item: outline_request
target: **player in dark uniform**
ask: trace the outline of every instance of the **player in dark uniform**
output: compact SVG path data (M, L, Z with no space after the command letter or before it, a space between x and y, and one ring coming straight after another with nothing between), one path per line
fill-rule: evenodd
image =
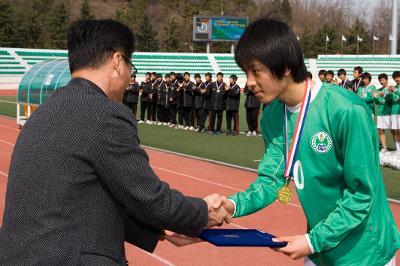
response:
M205 123L208 117L209 122L208 129L209 134L214 132L212 130L211 132L210 121L210 115L212 107L211 100L211 93L215 85L215 84L212 80L212 74L208 71L205 75L205 83L203 92L204 98L204 103L203 107L204 113L203 119L201 123L201 125L205 126Z
M222 121L223 117L223 111L225 108L225 100L224 96L225 88L226 84L223 81L223 73L218 71L217 76L217 82L216 80L215 85L212 89L211 94L211 102L210 125L210 131L217 135L221 134ZM215 129L215 121L217 118L217 125Z
M149 99L149 104L150 124L156 123L157 122L156 115L157 97L158 85L159 81L158 81L156 72L152 72L151 75L150 80L151 78L151 93Z
M141 106L141 110L140 119L139 123L144 123L145 121L145 114L147 110L147 123L149 123L150 114L149 113L149 100L151 92L151 87L150 74L148 71L145 76L145 80L141 82L139 89L141 94L140 98Z
M159 82L157 88L157 125L166 125L168 121L167 120L165 116L165 112L166 102L167 92L166 81L162 79L162 77L160 74L161 78L160 79L158 78ZM169 76L168 74L168 78L169 80Z
M129 85L124 93L123 98L123 102L126 106L130 108L132 112L135 119L136 121L137 106L139 94L139 85L137 81L136 83L136 76L135 74L131 74L131 80Z
M251 90L246 85L244 89L244 93L246 96L245 104L246 112L246 119L248 127L247 137L248 136L257 136L258 126L258 118L260 110L261 103L260 102Z
M238 77L234 74L229 77L230 84L225 86L226 108L226 120L227 130L226 135L230 135L234 136L239 134L239 116L238 112L240 103L240 89L239 85L236 84L237 78ZM232 119L234 124L233 131L232 129Z
M168 95L169 99L169 119L170 127L175 127L177 124L176 116L177 114L177 104L178 94L177 90L178 86L178 79L177 81L175 72L171 72L170 75L170 79L171 85L169 89Z
M194 117L195 127L197 132L204 132L204 122L203 124L204 119L203 116L205 116L204 108L205 88L205 84L206 83L202 82L200 74L199 75L198 73L194 75L195 80L194 97Z
M182 74L180 73L178 73L176 77L177 77L177 89L176 87L177 95L177 104L178 122L178 126L177 128L183 129L184 127L184 108L183 103L184 99L184 93L183 89L184 85L184 78Z
M353 75L354 79L351 82L351 90L356 93L357 93L358 88L364 84L362 84L362 80L363 68L360 66L358 66L354 68Z
M191 81L190 80L190 73L185 71L184 76L184 85L182 89L183 89L183 111L185 130L194 130L193 123L193 90L195 86L195 84Z

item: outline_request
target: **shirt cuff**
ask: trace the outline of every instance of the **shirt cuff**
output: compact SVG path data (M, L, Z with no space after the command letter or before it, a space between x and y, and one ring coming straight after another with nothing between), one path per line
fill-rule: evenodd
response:
M313 246L312 246L310 238L308 234L305 234L305 235L307 242L308 245L310 249L312 255L313 254L315 253Z
M234 211L232 215L232 217L234 217L236 213L236 204L234 200L230 199L227 200L231 201L234 206Z

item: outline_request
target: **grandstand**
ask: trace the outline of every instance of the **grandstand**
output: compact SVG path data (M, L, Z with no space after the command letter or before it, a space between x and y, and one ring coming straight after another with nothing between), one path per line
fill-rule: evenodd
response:
M155 71L162 74L171 72L169 71L198 73L203 74L207 72L216 73L220 71L226 75L235 74L238 76L238 84L242 86L246 83L245 75L235 62L233 54L195 53L157 53L135 52L132 58L134 63L138 70L138 79L141 80L146 72L151 71ZM373 84L378 84L377 75L381 73L385 73L391 75L393 71L398 70L400 66L400 55L321 55L316 59L305 59L305 63L309 71L316 77L318 70L323 69L327 70L330 69L336 72L339 68L343 68L351 75L353 68L358 65L362 66L366 72L370 72L373 77ZM0 48L0 89L17 89L20 81L24 73L34 65L45 60L56 59L66 59L68 54L66 50L31 49L13 48Z

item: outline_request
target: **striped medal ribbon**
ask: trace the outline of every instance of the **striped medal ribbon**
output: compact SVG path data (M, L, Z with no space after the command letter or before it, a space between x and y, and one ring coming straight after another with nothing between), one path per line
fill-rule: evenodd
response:
M284 105L285 117L285 135L286 157L286 164L284 174L285 179L285 183L278 191L278 200L285 204L289 203L292 197L292 193L289 187L290 179L292 175L296 156L298 149L305 120L307 115L311 97L311 87L308 79L305 84L305 89L302 101L299 115L297 120L295 129L292 138L292 142L288 150L289 143L288 132L288 125L287 104Z

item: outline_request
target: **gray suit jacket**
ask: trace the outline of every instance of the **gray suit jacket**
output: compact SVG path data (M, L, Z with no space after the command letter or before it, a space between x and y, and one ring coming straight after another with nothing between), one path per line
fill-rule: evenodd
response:
M56 91L52 97L34 112L21 131L13 152L8 181L5 210L0 235L0 265L121 265L125 264L124 240L150 252L155 249L161 229L167 229L192 236L198 236L207 223L207 204L201 199L187 197L172 189L164 182L160 181L150 167L146 153L139 145L136 123L128 108L107 98L103 91L90 81L83 79L74 79L67 86Z

